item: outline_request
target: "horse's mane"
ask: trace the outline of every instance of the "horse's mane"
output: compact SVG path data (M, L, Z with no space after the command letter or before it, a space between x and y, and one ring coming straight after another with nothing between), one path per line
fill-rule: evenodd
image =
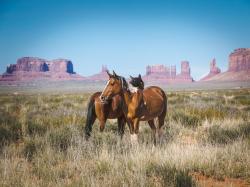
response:
M128 90L128 84L125 78L121 76L118 76L118 79L121 81L122 85L122 89L124 90Z

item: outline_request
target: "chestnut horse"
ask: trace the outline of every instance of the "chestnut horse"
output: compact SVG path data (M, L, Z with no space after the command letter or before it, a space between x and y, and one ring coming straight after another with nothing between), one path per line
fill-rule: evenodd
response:
M100 129L101 133L104 130L106 121L108 119L118 119L118 132L122 139L126 122L125 117L122 110L122 98L118 95L115 96L105 101L101 101L100 98L101 92L95 92L90 98L88 105L87 117L86 121L85 130L85 135L87 139L90 137L90 134L92 130L92 127L97 117L100 123Z
M113 75L109 75L109 79L105 88L102 93L100 97L103 102L117 95L121 97L124 103L123 106L123 111L127 121L130 125L131 140L137 140L139 129L139 121L148 121L149 126L152 130L154 139L154 143L156 145L157 135L161 136L160 132L164 124L164 120L167 112L167 98L164 92L161 88L155 86L151 86L144 89L137 87L137 91L133 93L128 89L128 85L124 77L119 76L113 71ZM154 120L156 118L158 118L158 126L155 125ZM130 82L133 83L133 76Z

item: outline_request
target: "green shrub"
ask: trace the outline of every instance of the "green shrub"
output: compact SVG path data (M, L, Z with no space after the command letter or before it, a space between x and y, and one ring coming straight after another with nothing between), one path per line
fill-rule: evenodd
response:
M240 124L239 127L239 132L241 136L242 134L243 138L250 138L250 122L245 122L244 124Z
M27 142L26 141L23 151L24 156L29 160L27 161L31 161L34 155L36 154L37 150L37 146L35 142L36 141L31 140Z
M51 132L49 136L50 142L53 147L62 151L68 150L66 149L71 145L72 141L73 134L72 133L71 129L67 127L65 128L61 128Z
M194 181L190 175L189 176L188 172L184 171L181 171L177 172L177 173L175 177L175 186L178 187L189 187L196 186Z
M238 103L244 105L248 105L249 107L250 103L250 98L249 94L247 95L243 95L237 96L233 99Z
M4 112L0 111L0 117L1 115L0 122L0 146L4 145L2 144L7 144L11 142L14 142L18 140L22 137L22 130L21 125L18 120L16 116L12 115L7 112Z
M219 108L215 107L205 107L207 108L202 108L200 109L196 108L192 109L192 110L191 114L195 115L204 120L206 119L210 121L214 119L224 119L226 115L226 114L222 109L218 107Z
M240 138L249 138L250 136L250 124L248 123L244 123L246 124L242 124L237 127L233 128L223 128L217 125L213 126L208 129L208 136L207 138L208 142L215 144L224 144L231 143Z
M182 112L177 112L172 115L172 119L177 122L179 122L185 127L189 127L193 128L197 127L201 125L202 121L200 117L194 114L190 114Z
M34 123L31 121L30 120L27 124L27 127L29 135L37 135L41 136L45 134L47 130L47 128L43 125L35 123Z
M9 142L11 138L11 132L7 129L5 127L1 127L0 125L0 146L1 146Z
M210 143L225 144L230 143L236 140L239 136L238 131L229 129L224 129L217 125L213 126L208 129L208 140Z
M189 187L196 186L194 181L190 175L189 176L188 171L180 170L175 167L167 165L157 165L152 163L148 165L146 169L146 175L149 177L153 176L161 178L164 184L162 185L165 186L169 186L184 187L182 186Z

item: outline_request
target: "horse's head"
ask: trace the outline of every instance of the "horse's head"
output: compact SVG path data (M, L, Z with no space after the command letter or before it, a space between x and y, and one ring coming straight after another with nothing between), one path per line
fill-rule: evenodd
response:
M128 86L126 81L124 77L117 75L113 70L113 74L110 74L107 70L107 73L109 77L109 79L105 87L100 96L100 100L103 102L106 102L114 96L118 94L121 94L123 91L128 89Z
M144 83L142 79L140 73L138 77L134 77L130 76L131 80L129 83L134 87L138 88L143 90L144 88Z

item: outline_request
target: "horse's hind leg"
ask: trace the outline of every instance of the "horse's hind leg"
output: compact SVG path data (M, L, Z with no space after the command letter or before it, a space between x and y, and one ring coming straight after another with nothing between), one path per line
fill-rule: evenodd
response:
M155 146L156 144L156 127L154 123L154 120L149 120L148 123L152 131L152 136L154 144Z
M119 117L118 120L118 134L119 134L121 138L121 140L124 134L124 130L126 122L125 117L123 116L121 117Z
M163 116L159 116L158 119L158 124L159 122L157 130L158 138L159 142L161 143L162 140L163 130L164 123L165 115L161 115Z

